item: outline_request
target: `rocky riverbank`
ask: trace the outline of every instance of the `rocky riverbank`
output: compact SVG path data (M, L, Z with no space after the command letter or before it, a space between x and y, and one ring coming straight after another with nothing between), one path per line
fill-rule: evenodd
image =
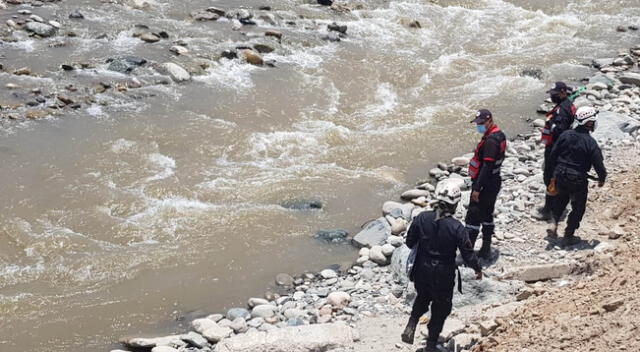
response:
M637 219L637 214L620 220L620 212L608 187L624 185L627 172L637 165L640 145L640 83L637 62L640 50L636 47L614 59L594 60L594 67L602 72L584 80L588 87L575 102L577 106L594 105L600 109L599 128L594 134L603 149L607 165L615 182L600 189L592 189L589 210L580 234L586 241L569 248L561 248L558 242L545 238L544 224L531 218L544 193L541 171L542 149L538 144L539 132L512 137L502 171L503 187L496 208L497 229L492 259L484 263L486 278L476 282L471 271L463 268L464 294L454 296L454 312L441 337L450 349L458 351L474 348L479 351L500 343L492 335L504 331L505 321L501 317L509 315L533 297L544 297L595 273L600 261L609 257L616 241L633 238L629 224ZM282 273L275 278L277 289L260 297L249 298L246 307L233 308L222 314L214 314L192 321L192 332L157 338L134 338L123 340L124 345L133 349L147 349L155 352L186 351L246 351L272 348L276 351L349 350L410 350L399 342L399 331L414 295L404 275L404 262L408 253L403 237L413 217L428 209L438 182L454 182L466 190L457 215L461 218L469 201L468 179L465 169L471 155L463 155L429 170L430 179L403 193L399 200L383 203L381 217L368 223L353 239L354 245L361 247L358 258L351 268L328 268L317 273L305 273L294 277ZM534 120L533 125L539 127L543 120Z

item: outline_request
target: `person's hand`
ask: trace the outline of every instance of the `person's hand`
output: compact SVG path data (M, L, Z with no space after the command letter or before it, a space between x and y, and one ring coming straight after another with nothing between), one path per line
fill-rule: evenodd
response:
M471 194L471 201L476 203L479 202L480 192L478 191L473 191Z
M477 271L476 274L476 280L482 280L483 276L483 275L482 271Z
M603 186L605 182L603 181L598 181L598 187L603 187Z

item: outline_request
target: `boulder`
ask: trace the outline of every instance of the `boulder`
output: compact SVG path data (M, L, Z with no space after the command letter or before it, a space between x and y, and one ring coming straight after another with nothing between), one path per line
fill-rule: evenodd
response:
M251 314L250 313L247 309L243 308L232 308L230 309L229 309L226 315L226 318L231 321L232 321L239 317L242 317L246 319L250 319L251 318Z
M387 256L385 256L382 250L382 247L378 245L375 245L371 247L369 255L369 259L375 263L379 265L387 265L388 261Z
M174 81L178 83L190 80L191 76L185 69L174 63L168 62L160 65L160 71L169 75Z
M48 24L41 23L37 22L27 22L24 27L27 31L34 33L42 37L49 37L53 36L57 32L57 28Z
M217 325L206 330L202 334L202 336L212 343L217 343L225 338L229 337L233 334L233 330L228 327L224 327Z
M181 339L191 345L197 348L203 348L208 345L208 343L206 339L201 335L195 332L191 331L186 334L181 336Z
M145 59L132 56L124 56L126 57L112 58L107 60L108 65L107 69L111 71L123 73L128 73L132 71L136 67L141 66L147 63L147 60Z
M291 200L285 202L281 204L281 206L288 209L297 210L311 210L320 209L324 206L320 200Z
M327 302L334 308L337 309L341 309L346 307L349 303L351 299L351 297L348 293L340 291L336 291L329 294L327 298Z
M257 52L253 50L245 49L246 50L242 50L242 53L244 58L247 63L257 66L262 66L264 63L263 59Z
M180 335L174 335L170 336L161 337L153 338L133 338L122 342L127 346L133 348L147 349L151 349L157 346L179 345L183 345L184 343L182 340Z
M381 245L385 243L387 238L391 235L391 227L388 221L383 217L369 223L364 229L354 236L353 240L353 244L359 247L370 247L376 245Z
M342 229L334 229L330 230L320 230L315 233L314 238L327 242L341 242L345 240L349 234L346 230Z
M216 322L207 318L203 318L199 319L195 319L191 324L193 329L197 332L201 334L202 334L208 329L217 327L218 325Z
M396 247L393 245L389 243L386 243L388 244L384 244L381 248L382 248L382 253L387 257L391 256L395 250Z
M422 196L427 197L430 195L430 192L426 190L417 189L414 189L406 191L401 195L401 199L410 201L411 200Z
M337 278L337 272L331 269L325 269L320 272L320 276L325 279L328 279Z
M624 73L622 73L618 78L622 83L635 85L640 86L640 73L628 72Z
M252 318L259 318L268 319L274 316L275 316L277 307L274 306L269 304L263 304L265 305L260 305L256 306L252 309L251 314Z
M293 286L294 280L294 278L288 274L284 273L281 273L276 276L275 281L277 285L282 286Z
M598 116L598 126L592 135L595 139L623 139L627 137L626 133L629 133L636 130L639 123L629 116L607 111L601 111Z
M356 335L352 329L342 322L328 324L319 324L287 327L266 332L258 332L235 336L221 341L214 349L215 352L251 352L258 351L281 352L303 352L326 351L338 348L343 348L352 346Z
M526 282L533 282L559 278L569 274L574 270L573 266L568 263L556 263L552 264L532 265L518 268L514 275L515 278Z
M393 274L394 278L404 284L408 284L409 280L406 274L406 265L410 250L407 246L403 244L394 251L391 258L391 271Z

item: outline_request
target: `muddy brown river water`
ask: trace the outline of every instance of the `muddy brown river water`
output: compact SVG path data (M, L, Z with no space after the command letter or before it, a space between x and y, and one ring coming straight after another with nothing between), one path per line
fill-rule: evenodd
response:
M378 215L381 203L424 178L435 162L469 152L478 136L467 121L475 108L489 107L510 137L525 131L549 84L560 79L576 83L591 71L584 64L640 42L638 31L616 32L616 26L639 25L640 1L527 1L523 0L423 1L370 1L345 14L305 1L204 1L150 0L148 9L136 10L125 1L69 0L38 5L12 5L0 10L1 21L26 19L19 9L62 24L56 37L31 38L26 31L2 28L0 87L0 161L0 350L5 351L107 351L123 336L181 331L193 317L242 304L270 287L277 272L298 273L352 261L355 250L348 245L320 243L312 237L317 230L343 228L354 234L361 223ZM78 109L61 109L57 115L35 120L21 118L30 108L6 109L33 100L32 89L41 89L44 94L63 92L82 102ZM188 14L212 6L228 10L244 7L253 12L257 25L234 30L231 20L194 22ZM220 52L246 43L271 45L276 50L263 56L276 67L258 67L218 57ZM194 72L190 82L161 84L163 77L152 68L154 63L175 62ZM108 70L105 60L126 55L144 58L150 63L126 75ZM138 23L170 35L153 45L133 37ZM94 92L99 82L122 83L138 77L143 87L124 91ZM281 206L287 201L317 199L325 205L322 210L298 211ZM323 41L329 22L347 25L347 35L339 42ZM190 52L178 57L168 50L180 39ZM62 72L60 64L85 63L89 68ZM520 75L527 68L540 68L542 79ZM282 31L282 42L263 35L265 29ZM22 66L31 68L32 76L18 76L11 73ZM417 19L423 28L409 28L400 22ZM85 19L68 19L78 9ZM71 84L79 90L71 93L64 88ZM271 11L258 10L260 5L271 5Z

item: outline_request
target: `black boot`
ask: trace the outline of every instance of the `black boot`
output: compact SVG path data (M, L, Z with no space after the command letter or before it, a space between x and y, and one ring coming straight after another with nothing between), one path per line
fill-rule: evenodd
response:
M545 203L543 207L538 209L538 214L533 215L533 217L539 220L542 220L547 221L552 219L552 205L554 197L552 196L546 195L545 198Z
M426 352L441 352L441 351L437 346L437 342L436 342L428 340L427 341L425 348L421 351Z
M562 245L566 247L569 246L575 245L581 242L581 238L577 236L574 235L576 229L566 228L564 236L562 240Z
M491 258L491 247L492 239L494 231L494 225L483 225L482 238L482 244L481 248L478 253L478 256L483 259L487 260Z
M419 320L411 318L410 318L404 331L401 336L402 341L405 343L409 344L413 344L414 340L415 331Z

